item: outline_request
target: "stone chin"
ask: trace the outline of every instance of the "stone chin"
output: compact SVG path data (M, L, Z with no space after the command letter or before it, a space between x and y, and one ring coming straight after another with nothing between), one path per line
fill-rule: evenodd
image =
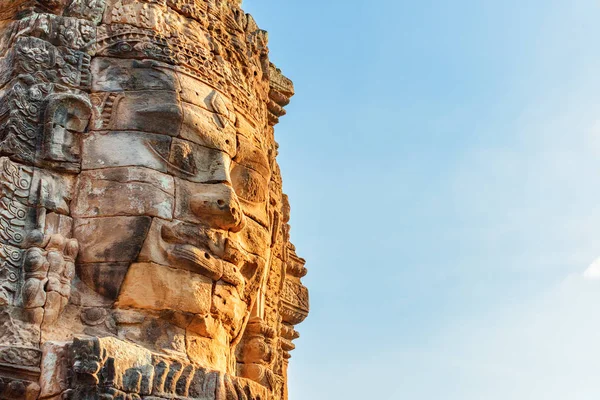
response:
M134 311L145 316L144 321L160 319L162 326L160 334L128 336L130 340L157 351L174 350L182 351L173 339L162 342L152 337L174 334L161 332L168 330L176 331L185 330L185 337L200 336L194 345L187 343L184 347L205 346L210 354L222 355L214 359L197 360L218 370L229 371L231 344L236 340L249 316L249 312L259 292L261 272L265 265L244 250L243 232L233 233L184 222L154 219L139 256L129 267L115 303L115 309ZM136 331L147 332L146 322L141 322ZM197 354L193 349L185 348L185 354ZM123 327L124 332L132 332L130 324ZM269 244L265 243L265 253Z

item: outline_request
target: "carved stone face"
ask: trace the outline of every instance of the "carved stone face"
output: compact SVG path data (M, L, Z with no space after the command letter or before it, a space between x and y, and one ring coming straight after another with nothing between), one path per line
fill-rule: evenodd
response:
M307 273L289 240L289 210L276 160L274 129L294 93L293 84L270 62L267 35L239 6L241 0L0 0L0 241L0 325L6 328L0 338L0 398L23 400L68 397L73 400L96 398L152 398L286 399L287 364L297 333L293 327L308 315L308 294L300 279Z
M92 65L94 82L92 99L95 109L92 131L82 140L82 172L79 177L78 196L73 202L72 213L75 218L74 234L82 248L78 263L78 276L90 288L116 304L119 335L155 349L169 349L198 355L198 362L223 370L232 369L232 344L238 340L259 291L269 256L273 221L268 216L268 199L272 160L265 126L260 126L235 111L231 99L191 76L170 69L156 62L96 58Z

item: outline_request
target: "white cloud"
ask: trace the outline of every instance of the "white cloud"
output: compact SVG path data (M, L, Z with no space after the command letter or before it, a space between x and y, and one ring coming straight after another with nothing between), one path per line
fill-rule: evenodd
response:
M588 280L600 280L600 257L590 264L590 265L583 273L583 277Z

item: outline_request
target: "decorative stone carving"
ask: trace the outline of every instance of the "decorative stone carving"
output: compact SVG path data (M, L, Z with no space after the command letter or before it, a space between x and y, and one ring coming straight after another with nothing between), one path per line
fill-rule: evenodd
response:
M27 200L30 194L33 176L33 169L15 164L10 159L2 157L0 161L0 209L0 254L1 263L0 272L0 305L17 305L21 279L21 266L23 259L23 251L21 247L25 238L25 233L24 229L27 223Z
M268 59L267 34L240 7L240 0L1 0L0 5L0 264L0 399L139 400L193 399L230 400L285 400L287 396L287 363L298 334L293 327L308 316L308 292L300 280L306 273L303 260L297 256L289 236L289 204L283 192L274 129L294 93L293 84Z
M75 163L80 161L80 144L75 134L84 132L89 123L91 115L91 103L87 97L73 94L55 94L48 99L44 119L44 129L41 158L48 161L59 162Z
M269 393L264 387L248 380L190 364L184 360L154 354L141 347L111 338L93 338L82 340L76 339L70 347L70 361L74 375L71 387L65 394L69 400L86 400L91 398L114 399L126 398L139 399L143 396L152 396L143 398L156 399L187 398L192 399L270 399Z
M68 239L60 234L55 234L48 236L34 230L30 234L30 247L26 250L23 264L24 278L22 291L23 301L23 306L28 312L33 323L42 325L55 323L61 312L65 307L69 300L71 292L71 282L75 274L75 267L74 262L78 252L78 244L76 239Z

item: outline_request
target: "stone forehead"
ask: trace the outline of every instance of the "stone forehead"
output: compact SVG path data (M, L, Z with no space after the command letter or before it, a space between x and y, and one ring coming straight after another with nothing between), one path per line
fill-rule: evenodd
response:
M217 118L224 118L222 126L225 122L239 126L242 133L258 130L260 119L239 106L235 97L221 89L217 89L200 77L169 64L155 60L119 59L98 56L92 59L91 64L92 77L91 82L92 92L99 93L111 92L116 93L131 91L139 92L146 91L170 91L178 94L177 99L184 103L193 105L212 113L219 114ZM238 114L242 120L238 122Z
M238 107L250 114L264 114L264 107L259 106L267 99L269 87L268 79L267 34L258 28L251 17L232 6L232 2L216 1L162 1L154 2L117 0L109 2L103 15L103 23L98 29L95 51L98 55L116 55L120 57L149 58L175 65L209 82L217 89L229 94ZM266 115L255 115L261 122Z

